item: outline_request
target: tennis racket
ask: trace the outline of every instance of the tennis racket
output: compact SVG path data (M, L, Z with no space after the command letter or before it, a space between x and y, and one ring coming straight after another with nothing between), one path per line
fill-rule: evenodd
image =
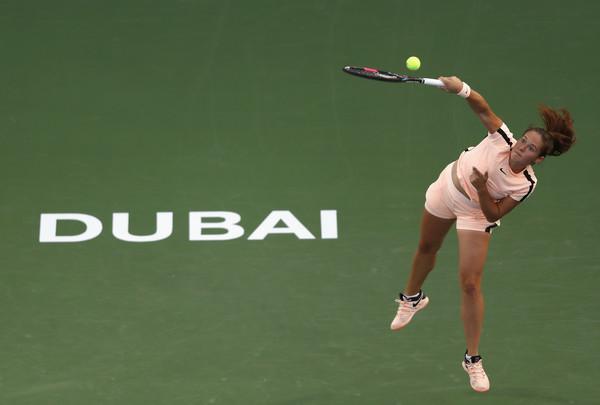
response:
M446 86L443 82L437 79L412 77L365 67L346 66L342 69L347 73L361 77L382 81L402 83L416 83L439 87Z

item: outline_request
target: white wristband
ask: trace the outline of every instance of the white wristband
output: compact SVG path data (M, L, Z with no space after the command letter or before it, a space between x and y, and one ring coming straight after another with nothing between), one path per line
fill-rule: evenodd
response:
M462 88L460 92L456 94L459 96L466 99L467 98L470 96L471 90L470 86L465 82L463 82Z

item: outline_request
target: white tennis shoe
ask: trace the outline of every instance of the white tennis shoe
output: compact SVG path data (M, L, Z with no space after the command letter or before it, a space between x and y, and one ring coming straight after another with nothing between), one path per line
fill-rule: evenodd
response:
M416 299L412 300L408 299L405 295L401 293L398 299L394 301L400 303L396 315L390 326L391 330L396 330L401 328L408 324L416 312L426 307L430 299L420 290L419 295Z
M470 360L464 359L462 363L463 368L469 375L471 385L473 389L479 392L484 392L489 390L490 386L489 380L483 368L481 356L472 356Z

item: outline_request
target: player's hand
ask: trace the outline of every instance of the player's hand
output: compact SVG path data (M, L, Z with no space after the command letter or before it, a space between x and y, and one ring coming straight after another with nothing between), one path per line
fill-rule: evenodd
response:
M442 81L445 85L444 87L439 87L443 90L449 93L458 93L461 91L463 83L460 79L455 76L451 76L453 77L439 77L438 79Z
M473 170L470 176L470 180L471 184L475 187L477 191L482 191L486 189L486 185L488 178L488 174L487 170L483 175L477 168L473 166Z

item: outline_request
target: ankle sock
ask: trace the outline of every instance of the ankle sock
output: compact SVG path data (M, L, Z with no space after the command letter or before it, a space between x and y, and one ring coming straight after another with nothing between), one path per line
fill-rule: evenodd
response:
M413 295L403 295L409 300L417 300L420 296L422 293L420 290L417 294Z
M481 356L480 355L468 356L466 353L465 356L465 362L470 363L475 363L481 360Z

